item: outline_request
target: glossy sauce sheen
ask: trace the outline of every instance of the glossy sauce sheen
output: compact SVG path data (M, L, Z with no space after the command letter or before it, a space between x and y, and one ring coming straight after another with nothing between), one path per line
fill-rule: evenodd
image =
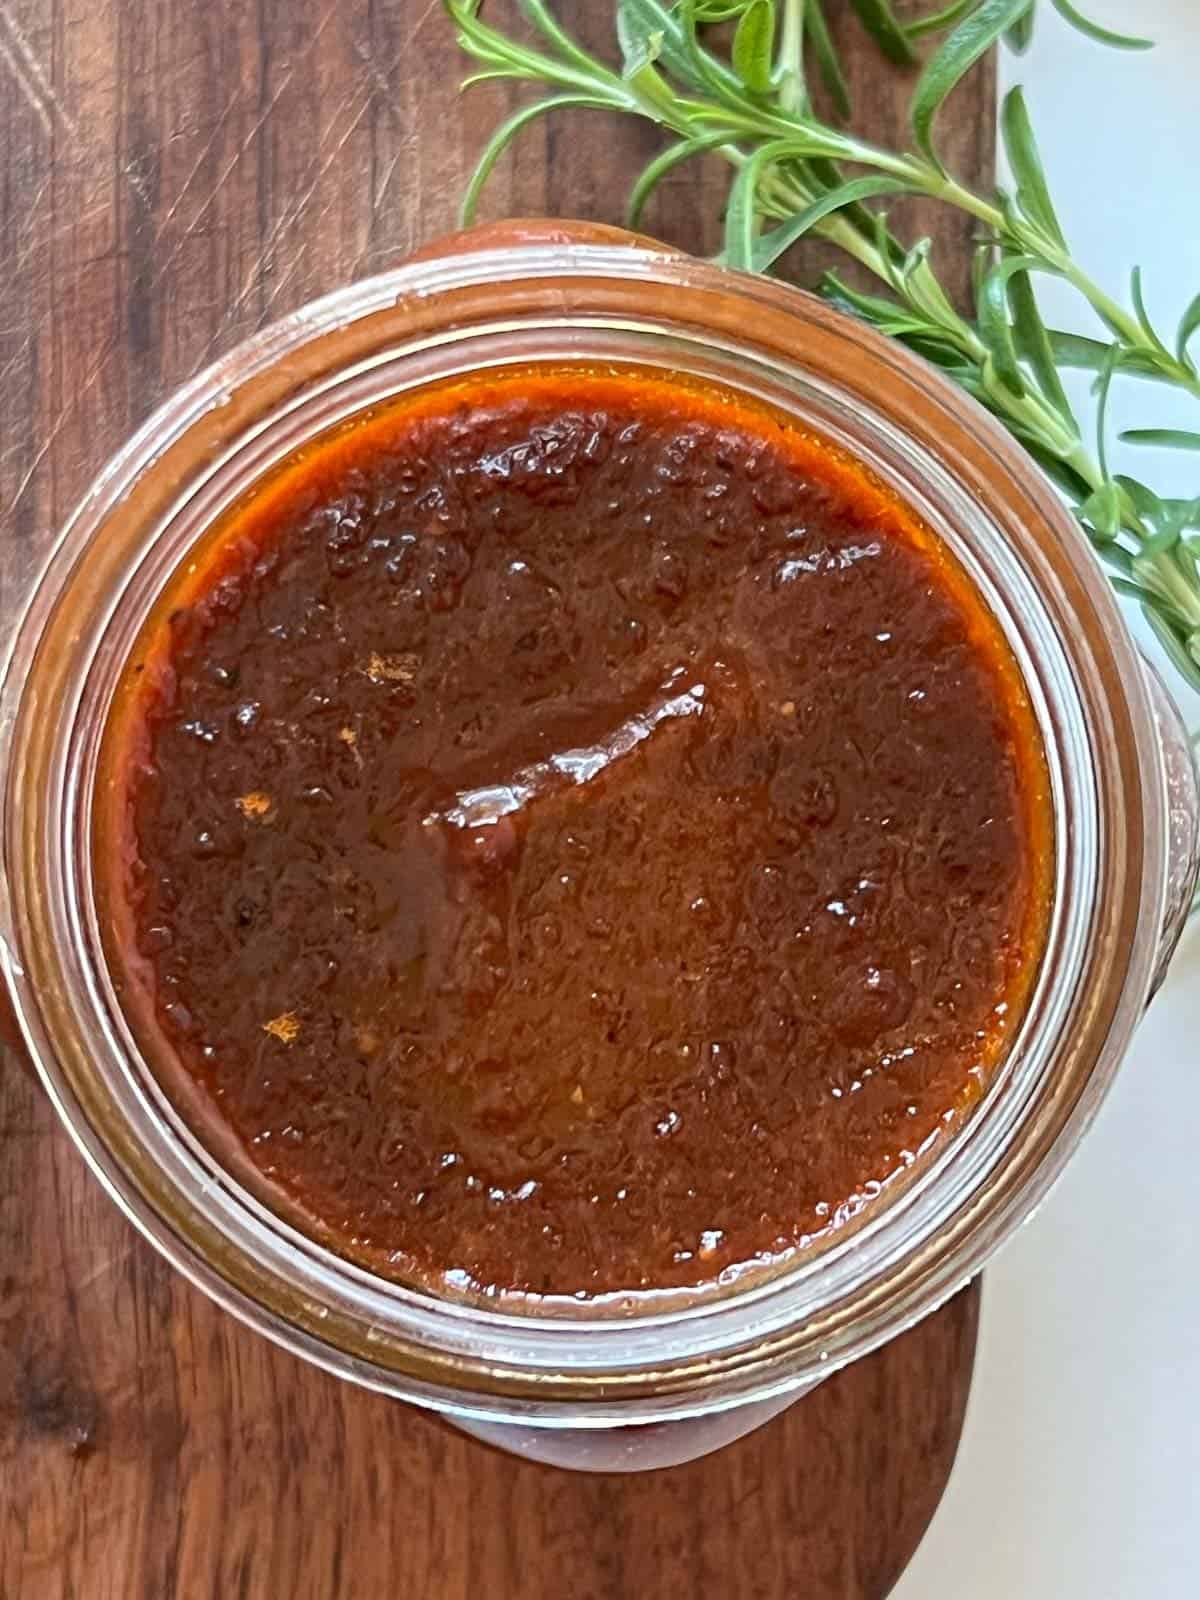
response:
M228 515L147 628L109 725L107 809L100 810L113 965L237 1149L321 1238L385 1274L450 1291L591 1297L724 1281L829 1237L932 1149L979 1097L1022 1005L1042 943L1049 847L1044 774L1033 721L999 631L941 547L854 464L733 396L650 377L577 371L507 373L425 392L318 442Z

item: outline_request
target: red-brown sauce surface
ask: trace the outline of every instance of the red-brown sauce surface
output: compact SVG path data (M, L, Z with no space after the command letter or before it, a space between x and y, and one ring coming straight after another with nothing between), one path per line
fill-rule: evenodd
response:
M590 1296L706 1283L826 1237L926 1153L978 1098L1021 1007L1042 941L1048 844L1044 776L1032 719L998 630L936 542L852 463L733 397L633 374L525 372L468 381L398 404L309 448L225 519L146 628L109 725L107 805L99 812L113 963L135 1014L163 1039L208 1112L280 1197L335 1247L389 1275L453 1290Z

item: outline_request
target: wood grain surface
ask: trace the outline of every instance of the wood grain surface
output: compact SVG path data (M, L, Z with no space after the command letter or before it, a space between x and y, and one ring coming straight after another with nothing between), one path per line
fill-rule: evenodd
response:
M17 1054L0 1064L0 1595L6 1600L368 1600L506 1600L510 1597L880 1600L903 1567L937 1503L957 1445L974 1349L977 1291L815 1392L789 1414L713 1459L645 1479L579 1478L508 1460L409 1409L343 1386L251 1335L172 1274L126 1224L90 1177ZM385 268L450 224L473 153L512 93L490 86L458 99L459 59L438 0L0 0L0 619L13 616L55 531L106 457L173 387L255 328L348 279ZM487 214L548 212L618 220L629 178L655 141L652 129L572 123L535 128L488 192ZM714 165L675 173L646 225L701 251L714 246L723 176ZM905 88L860 41L853 18L840 18L859 106L879 135L897 134ZM992 163L992 85L985 69L960 95L947 122L948 146L962 172L980 177ZM943 269L965 283L970 226L908 217L936 234ZM600 44L609 34L611 6L601 0L563 0L559 13Z

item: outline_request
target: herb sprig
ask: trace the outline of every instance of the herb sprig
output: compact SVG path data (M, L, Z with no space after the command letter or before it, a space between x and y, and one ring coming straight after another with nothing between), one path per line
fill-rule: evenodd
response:
M849 0L860 22L887 58L901 67L916 65L920 43L930 35L942 35L985 8L986 0L954 0L914 18L898 15L891 0ZM813 35L819 67L832 67L827 83L836 96L839 79L844 89L844 77L832 49L822 0L806 0L794 10ZM1070 25L1091 39L1118 48L1137 50L1152 48L1152 40L1112 31L1089 19L1069 0L1047 0L1054 10ZM699 0L694 9L696 22L740 21L749 11L764 12L764 0ZM1026 0L1004 34L1011 47L1022 52L1032 39L1038 0ZM755 27L766 27L764 22L756 21Z
M829 300L903 343L948 374L1004 423L1061 490L1120 592L1139 603L1174 667L1200 690L1200 500L1163 497L1139 480L1110 470L1107 416L1113 382L1129 377L1157 381L1200 401L1200 293L1168 342L1147 313L1140 272L1134 273L1126 302L1113 296L1074 261L1055 210L1022 93L1013 89L1003 105L1001 130L1016 186L983 194L956 180L938 153L938 114L962 78L1003 36L1027 43L1036 0L963 0L903 24L887 0L854 0L855 11L891 60L909 60L917 41L932 34L936 45L917 77L910 106L912 148L899 152L874 145L822 116L814 106L807 70L814 62L836 106L846 110L845 82L819 0L616 0L614 13L622 67L612 67L578 44L543 0L516 0L532 31L527 43L486 22L480 0L444 0L464 50L481 68L466 83L506 78L538 84L552 91L503 121L483 151L462 206L467 221L497 160L524 128L550 111L585 109L632 115L655 122L673 138L641 173L630 194L629 219L635 225L655 188L674 166L717 151L732 167L722 258L730 267L765 272L805 235L816 232L870 272L882 291L866 294L829 272L818 287ZM973 314L959 312L936 274L931 241L901 242L877 202L898 195L930 196L974 218L979 227ZM1108 332L1103 340L1048 327L1038 306L1038 283L1049 277L1069 283ZM1097 437L1086 440L1062 384L1067 368L1091 372L1099 398ZM1122 435L1128 442L1200 451L1200 432L1144 428ZM1138 49L1146 42L1110 33L1087 21L1069 0L1049 0L1058 13L1101 42ZM712 22L734 23L730 44L718 48L706 30Z

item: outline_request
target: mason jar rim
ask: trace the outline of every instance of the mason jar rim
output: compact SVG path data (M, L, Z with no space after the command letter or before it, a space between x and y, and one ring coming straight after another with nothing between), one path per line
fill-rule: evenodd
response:
M0 954L29 1050L63 1121L119 1206L182 1272L258 1330L343 1376L460 1416L601 1428L694 1415L802 1388L890 1337L957 1290L1042 1197L1099 1106L1149 992L1163 915L1168 837L1152 714L1139 662L1108 588L1056 495L986 413L913 355L799 291L647 247L538 243L424 259L326 296L241 344L167 401L105 468L65 528L11 643L0 698L4 883L0 887ZM627 1316L516 1314L438 1298L376 1278L300 1233L229 1177L171 1109L116 1002L97 936L89 851L97 748L116 677L155 594L218 511L273 462L346 415L455 372L532 362L655 365L760 397L865 459L950 544L1004 627L1023 672L1048 750L1055 810L1056 892L1047 952L1029 1008L1000 1075L965 1126L906 1190L828 1249L746 1289Z

